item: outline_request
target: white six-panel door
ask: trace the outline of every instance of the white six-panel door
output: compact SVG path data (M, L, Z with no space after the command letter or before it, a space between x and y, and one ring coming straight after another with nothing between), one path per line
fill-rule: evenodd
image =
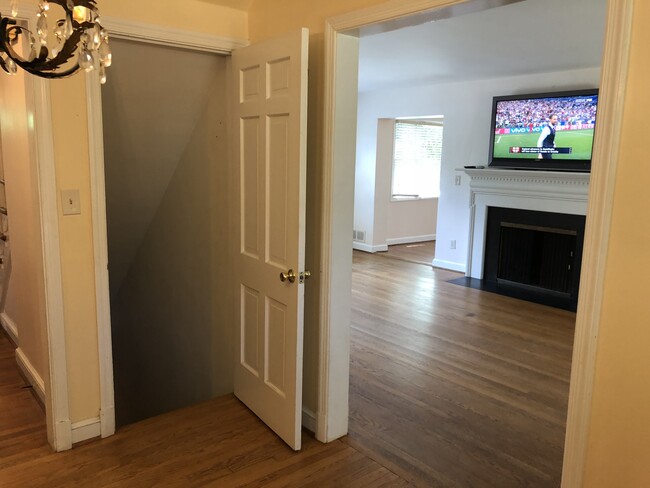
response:
M308 31L303 29L282 38L268 41L237 50L233 54L236 129L235 154L239 175L237 220L239 227L239 247L235 264L238 307L238 322L235 376L235 394L293 449L300 450L301 436L304 284L300 274L304 272L307 77Z

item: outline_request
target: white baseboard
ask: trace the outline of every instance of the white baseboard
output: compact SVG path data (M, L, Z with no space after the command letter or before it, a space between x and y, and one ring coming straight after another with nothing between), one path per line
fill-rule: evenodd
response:
M302 426L311 432L316 433L317 424L316 417L315 413L308 408L303 406L302 413Z
M100 411L101 437L104 438L108 437L114 434L116 429L115 424L115 410L113 406L106 408L102 408Z
M466 273L466 264L462 263L453 262L439 259L434 259L432 263L432 267L440 268L463 273Z
M15 345L18 346L19 342L18 341L19 338L18 329L16 325L5 312L0 314L0 322L3 328L7 333Z
M101 435L101 422L99 417L73 423L71 424L72 432L72 443L75 444L87 440L100 437Z
M434 241L436 240L436 234L430 234L428 235L413 236L398 238L394 238L386 239L386 243L388 246L402 244L408 244L421 242Z
M373 246L363 243L357 242L353 242L353 249L371 253L388 251L388 245L381 245Z
M44 381L27 357L21 348L17 348L15 352L17 364L43 405L45 405L45 392Z

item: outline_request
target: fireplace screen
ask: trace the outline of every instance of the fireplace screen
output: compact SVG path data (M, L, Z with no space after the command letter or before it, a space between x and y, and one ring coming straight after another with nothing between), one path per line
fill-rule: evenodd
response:
M485 249L484 280L499 287L516 288L522 293L530 295L530 299L549 296L567 300L567 307L572 308L577 301L584 230L584 216L494 207L489 207L488 212L488 224Z
M507 222L501 222L500 235L500 244L498 260L497 280L540 288L561 293L570 294L571 290L576 244L577 231Z

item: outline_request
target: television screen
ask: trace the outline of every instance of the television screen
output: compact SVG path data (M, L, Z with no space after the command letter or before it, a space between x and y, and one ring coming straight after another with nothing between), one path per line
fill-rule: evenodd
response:
M588 171L590 168L597 110L598 90L577 91L545 94L494 97L490 155L490 166L500 166L525 169L537 169L579 171Z

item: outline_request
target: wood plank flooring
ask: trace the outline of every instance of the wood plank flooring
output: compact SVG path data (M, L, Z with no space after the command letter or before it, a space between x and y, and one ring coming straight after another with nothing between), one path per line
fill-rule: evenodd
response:
M116 435L100 441L92 441L63 453L52 453L46 441L44 415L19 376L12 346L0 331L0 487L41 488L87 487L91 488L156 487L335 487L403 487L409 485L404 480L340 440L326 445L318 442L308 433L303 434L303 450L296 454L290 449L232 395L149 419L120 429Z
M436 241L427 241L425 242L394 245L388 246L388 251L375 253L375 256L392 258L410 262L428 265L430 266L435 256L435 251Z
M352 324L351 335L350 435L343 441L376 460L416 486L431 487L558 487L560 482L575 314L447 283L459 274L356 252L354 256Z
M41 456L50 454L47 438L44 412L32 393L31 388L20 374L19 369L16 363L14 346L0 327L0 472L7 468ZM3 478L0 474L0 486L11 486L3 484Z
M350 436L323 446L307 434L303 434L303 452L293 453L232 395L127 426L111 438L90 442L65 453L53 454L45 441L44 415L18 375L11 347L0 336L0 486L39 487L262 487L286 486L305 487L461 487L466 488L559 487L574 314L446 283L457 274L395 260L355 252L351 368L351 403Z

